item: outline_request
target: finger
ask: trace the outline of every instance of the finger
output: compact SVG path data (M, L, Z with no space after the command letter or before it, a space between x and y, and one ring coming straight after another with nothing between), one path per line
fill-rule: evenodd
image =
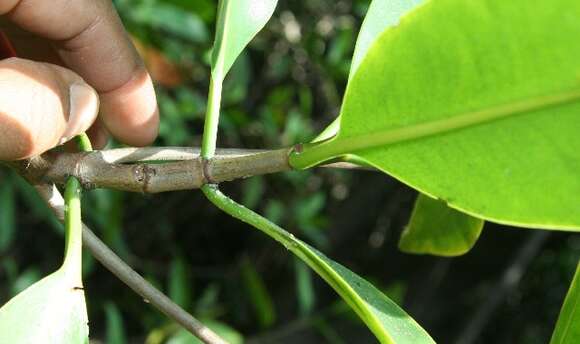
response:
M57 52L66 65L78 73L101 94L103 122L111 133L123 142L133 145L144 145L150 143L157 135L159 121L155 95L151 80L123 27L110 0L55 0L51 1L37 0L5 0L0 5L0 13L25 30L54 41Z
M87 132L92 145L93 149L96 149L100 150L105 148L109 140L109 135L103 124L101 120L97 119L95 122Z
M12 58L0 61L0 160L17 160L39 154L57 145L67 141L88 129L97 117L99 102L97 93L76 74L64 68L51 64L34 62L17 58Z

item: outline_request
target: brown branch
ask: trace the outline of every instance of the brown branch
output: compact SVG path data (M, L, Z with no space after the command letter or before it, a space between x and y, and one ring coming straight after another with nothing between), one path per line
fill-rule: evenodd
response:
M158 148L127 148L85 153L48 153L23 161L8 163L22 175L35 183L48 184L52 183L63 185L69 176L75 176L87 189L96 188L106 188L132 192L151 193L196 189L207 183L219 183L253 176L287 171L291 169L287 159L293 148L274 150L258 150L224 149L218 150L216 157L209 161L202 160L198 148L162 147ZM325 167L348 169L359 168L355 165L346 163L327 164Z
M122 260L111 250L83 223L83 244L90 251L94 257L110 271L146 301L170 318L175 321L199 339L208 344L224 344L228 343L198 320L184 310L165 295L154 287ZM52 210L62 223L64 219L64 199L54 185L45 184L35 185L36 189Z

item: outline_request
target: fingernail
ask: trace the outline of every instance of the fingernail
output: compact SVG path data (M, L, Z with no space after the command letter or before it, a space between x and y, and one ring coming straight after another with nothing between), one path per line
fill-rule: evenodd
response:
M90 127L97 117L99 105L99 101L97 93L92 88L85 84L79 83L73 83L69 89L69 114L66 128L59 142L59 145L64 143L70 140L74 137L86 131Z

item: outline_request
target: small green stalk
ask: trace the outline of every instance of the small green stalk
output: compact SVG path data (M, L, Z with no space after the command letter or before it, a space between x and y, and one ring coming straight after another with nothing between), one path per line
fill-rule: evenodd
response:
M209 160L215 155L219 121L221 102L221 97L223 78L219 76L213 75L210 82L206 115L204 126L204 130L202 142L201 153L202 158Z
M64 196L65 200L65 257L62 267L66 272L71 274L77 281L79 286L82 286L82 231L81 208L81 192L82 188L79 181L74 177L70 177L67 182ZM83 134L77 137L79 147L81 151L91 151L92 147L87 135Z

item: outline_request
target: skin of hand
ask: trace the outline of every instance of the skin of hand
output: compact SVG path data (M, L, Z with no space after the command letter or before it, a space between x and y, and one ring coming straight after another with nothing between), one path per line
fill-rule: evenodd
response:
M110 0L0 0L0 28L12 43L18 57L0 60L0 160L18 160L42 153L88 130L89 135L97 148L104 146L109 133L123 143L134 146L149 145L158 136L159 114L152 81L130 40Z

